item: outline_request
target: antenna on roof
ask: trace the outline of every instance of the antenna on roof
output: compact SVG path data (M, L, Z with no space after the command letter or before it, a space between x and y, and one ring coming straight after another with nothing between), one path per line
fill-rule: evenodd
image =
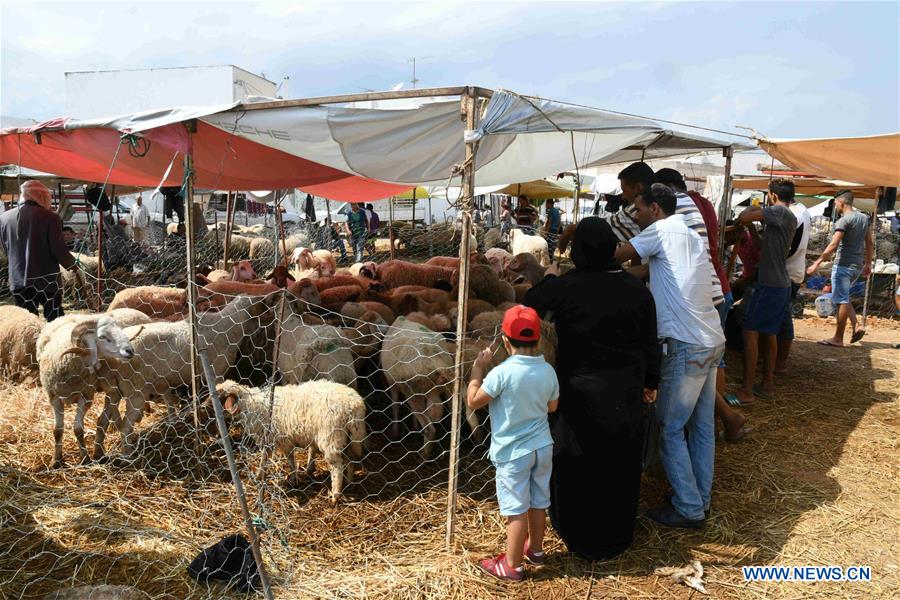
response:
M429 59L434 57L430 56L416 57L415 56L407 58L407 62L412 64L412 78L410 81L414 90L417 84L420 80L416 77L416 64L417 60L424 60Z

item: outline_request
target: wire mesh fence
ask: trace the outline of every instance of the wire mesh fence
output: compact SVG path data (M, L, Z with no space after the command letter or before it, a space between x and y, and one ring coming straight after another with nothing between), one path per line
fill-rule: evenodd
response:
M221 597L225 588L192 582L185 567L200 550L231 534L246 531L198 355L205 352L215 374L216 398L224 411L240 477L276 597L397 597L449 582L423 584L422 569L435 567L429 556L442 550L447 516L451 436L450 410L457 344L463 344L463 377L480 349L493 346L497 365L506 357L497 341L504 308L520 301L548 256L546 240L476 227L470 246L482 252L469 264L470 296L466 305L467 337L457 340L460 225L382 227L357 243L351 232L325 226L285 227L260 225L236 226L228 239L229 261L223 261L226 228L199 222L195 245L198 280L187 280L184 232L177 229L137 245L112 218L101 235L78 244L78 268L62 274L58 296L65 315L49 323L19 307L0 307L0 364L5 405L0 414L0 556L0 597L43 597L79 585L128 585L153 597ZM494 498L485 411L469 414L463 408L458 483L468 511ZM381 556L399 575L391 581L369 579L367 562ZM196 340L192 342L189 287L196 291ZM545 329L546 357L554 361L553 330ZM532 258L513 260L510 244Z

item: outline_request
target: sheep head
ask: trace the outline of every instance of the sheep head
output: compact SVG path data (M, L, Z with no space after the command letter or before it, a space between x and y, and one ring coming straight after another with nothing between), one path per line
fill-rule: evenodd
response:
M273 270L266 278L266 282L281 288L287 288L290 282L296 281L287 268L283 265L278 265Z
M62 355L75 354L85 357L90 357L90 363L95 369L100 358L111 359L130 360L134 355L134 351L131 341L114 319L108 316L101 316L80 322L72 329L71 340L73 347L65 351Z
M373 280L377 279L377 263L370 261L363 263L359 270L359 275L366 277Z
M227 380L216 386L216 391L218 395L218 399L226 412L233 416L239 415L241 410L240 401L248 392L246 388L231 380Z
M251 262L247 260L242 260L233 264L231 268L232 273L230 278L234 281L248 282L253 280L256 278L256 274Z

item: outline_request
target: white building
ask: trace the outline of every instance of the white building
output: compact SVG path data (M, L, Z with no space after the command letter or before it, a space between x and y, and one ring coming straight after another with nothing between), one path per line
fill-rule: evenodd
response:
M199 106L228 104L253 96L275 97L277 85L273 82L233 65L215 66L69 72L65 73L66 116L79 119L89 119L178 106Z

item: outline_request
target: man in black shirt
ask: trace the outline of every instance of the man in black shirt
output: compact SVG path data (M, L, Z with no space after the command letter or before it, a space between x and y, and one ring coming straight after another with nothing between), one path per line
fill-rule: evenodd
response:
M39 181L29 180L20 187L22 204L0 216L0 240L9 260L9 286L16 305L38 315L38 306L42 306L44 316L48 322L63 315L61 290L59 284L59 265L71 270L77 262L66 246L63 234L62 221L58 215L50 210L51 192ZM76 270L76 277L81 278Z

